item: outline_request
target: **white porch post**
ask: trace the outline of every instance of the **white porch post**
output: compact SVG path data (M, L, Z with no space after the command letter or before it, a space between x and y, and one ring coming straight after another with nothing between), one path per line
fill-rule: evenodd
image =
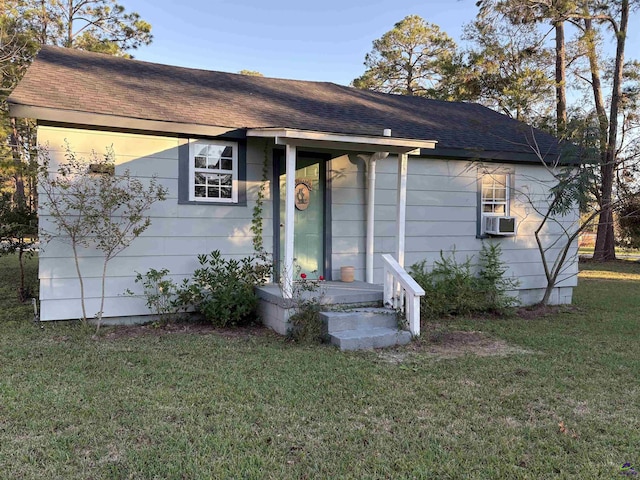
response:
M376 154L372 154L369 160L368 177L367 221L366 246L366 282L371 284L373 283L374 247L375 195L376 169Z
M404 269L405 245L405 231L406 209L406 191L407 183L408 155L406 154L398 154L398 173L397 196L397 215L396 213L397 222L396 258L399 265Z
M284 249L282 279L283 285L282 289L284 298L288 299L292 298L292 293L294 269L294 223L295 201L296 150L296 146L286 145L285 172L286 172L285 191Z

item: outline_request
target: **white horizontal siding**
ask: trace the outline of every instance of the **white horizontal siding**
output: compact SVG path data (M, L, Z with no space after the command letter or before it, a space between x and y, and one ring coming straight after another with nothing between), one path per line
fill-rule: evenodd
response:
M366 188L366 182L364 174L366 167L363 160L356 155L344 155L332 159L328 175L332 188L358 188L362 189Z
M118 170L126 168L145 183L154 175L169 191L167 200L155 204L150 210L151 226L125 250L108 264L106 284L105 317L149 314L143 300L122 296L126 288L141 293L142 287L134 282L135 271L143 273L151 269L169 268L173 279L179 280L192 274L198 264L196 256L219 248L227 257L240 258L253 254L251 225L253 208L262 176L265 143L258 141L247 144L247 205L178 205L178 147L187 140L177 138L40 126L38 130L39 143L47 145L54 165L64 157L64 140L67 139L74 152L85 157L93 150L102 155L106 146L113 145ZM40 284L41 316L43 320L76 318L80 317L79 286L71 249L65 242L56 240L44 245L40 257ZM88 298L87 315L91 317L97 312L102 266L101 252L81 249L81 266ZM264 244L269 251L272 247L272 209L268 187L263 210ZM50 228L50 220L43 211L41 217L42 227Z
M475 208L477 196L475 192L435 191L425 191L409 190L410 186L408 184L407 197L407 206L424 208L427 207L442 207L446 208L457 207L471 207ZM397 196L396 189L383 189L376 191L376 205L396 205L397 201Z
M332 220L339 222L358 222L362 224L366 222L366 215L363 204L344 205L346 204L338 205L334 204L334 208L332 210ZM341 233L335 232L339 235Z
M76 153L85 155L94 149L101 155L107 145L113 145L119 169L127 168L146 183L153 174L169 191L169 199L156 205L151 209L152 225L108 266L105 316L129 316L149 313L142 299L122 296L125 289L142 290L134 281L136 271L144 273L150 268L170 268L173 280L178 281L191 274L198 265L196 255L218 249L230 257L239 258L253 253L251 225L252 213L262 174L264 155L264 140L250 140L247 145L247 206L178 204L178 148L186 140L171 137L39 127L39 141L48 144L53 161L62 158L64 138L68 140ZM430 267L441 253L456 250L459 261L472 256L476 259L483 242L476 237L477 207L477 166L465 161L447 161L409 157L406 228L406 266L426 259ZM357 281L365 279L366 185L366 164L357 154L334 157L327 166L331 184L332 276L339 279L340 266L353 265ZM537 166L497 165L515 171L515 194L511 214L518 219L517 236L490 240L501 245L508 276L519 279L523 298L535 298L546 284L534 235L541 216L528 204L529 198L544 205L551 179L545 169ZM53 241L42 250L40 270L42 320L80 317L79 287L69 246L59 241ZM382 283L381 253L395 253L397 185L397 159L393 156L377 163L374 282ZM96 312L102 264L99 251L81 250L81 260L89 300L87 314L92 317ZM570 287L576 284L577 252L574 245L570 253L570 263L562 276L564 288L558 290L558 298L570 298ZM272 251L273 235L271 193L268 187L263 212L264 243L268 251ZM551 222L542 233L545 241L554 238L561 227L572 228L577 212L560 219L560 226ZM49 220L43 211L41 221L45 227Z
M40 321L62 320L60 319L69 320L80 319L82 316L82 312L79 298L72 299L41 299L40 304L41 311L40 316ZM149 311L146 307L143 299L125 298L105 298L105 318L110 317L122 317L136 315L148 315ZM89 317L98 312L100 303L99 299L90 299L86 301L86 312Z
M335 232L333 236L338 236L343 238L348 237L362 237L362 232L366 231L366 220L337 220L334 218L332 222L332 225Z
M77 278L49 278L41 279L41 292L46 293L45 298L48 300L76 299L79 304L79 283ZM141 286L134 281L135 275L117 276L110 275L106 278L105 285L105 291L106 297L122 299L128 297L125 293L127 289L131 289L132 291L141 290ZM86 298L100 298L101 278L95 277L83 278ZM170 275L168 278L180 283L185 276L177 275ZM86 313L92 316L98 311L96 310ZM138 314L146 312L131 313Z
M425 260L430 269L442 250L447 257L455 248L457 260L462 261L471 256L476 262L483 242L476 237L477 227L477 166L469 162L426 159L409 157L407 189L407 208L405 266ZM506 275L520 281L519 289L535 291L547 285L534 234L542 217L528 201L532 201L543 210L548 194L548 187L553 185L553 179L544 168L534 165L497 165L491 168L506 168L515 172L515 186L511 214L518 219L517 236L483 240L498 243L502 249L502 259L508 267ZM376 189L376 206L374 282L382 283L382 266L380 254L385 253L395 254L397 179L396 175L397 163L395 156L378 162ZM541 237L547 246L555 239L562 228L573 229L577 218L577 211L545 225ZM577 281L577 248L574 244L569 253L567 267L561 274L561 286L574 286ZM561 242L549 252L548 257L553 261L560 252Z
M343 206L355 205L362 206L366 201L366 190L361 188L352 188L340 187L338 188L332 188L333 205L342 207Z
M180 144L181 140L177 137L159 136L152 136L94 130L90 131L82 129L50 127L38 126L38 141L39 145L48 147L49 151L59 150L64 152L66 143L70 145L72 151L79 155L88 156L93 150L99 154L103 153L107 147L112 146L116 155L130 158L165 157L169 152Z
M113 277L126 277L136 271L143 273L152 268L168 268L173 274L191 274L197 263L195 258L183 255L161 256L151 254L146 256L129 257L117 256L108 263L108 276ZM76 278L75 262L62 262L57 258L42 258L40 262L41 277L55 279ZM100 278L102 273L103 258L95 256L79 258L79 264L84 278ZM158 267L158 262L162 263L162 267Z

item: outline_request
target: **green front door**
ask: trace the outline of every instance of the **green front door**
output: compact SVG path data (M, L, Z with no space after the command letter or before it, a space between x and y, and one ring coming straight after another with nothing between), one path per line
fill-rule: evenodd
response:
M296 161L295 185L294 240L294 258L301 271L312 277L325 275L324 251L325 221L324 203L325 199L325 166L324 159L299 154ZM280 217L280 261L284 256L285 184L286 174L283 157L280 162L279 188L280 194L280 205L279 209Z

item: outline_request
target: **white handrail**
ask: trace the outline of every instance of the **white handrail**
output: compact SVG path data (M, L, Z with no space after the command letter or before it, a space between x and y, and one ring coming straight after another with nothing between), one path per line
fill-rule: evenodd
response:
M404 311L406 317L408 322L409 330L414 336L420 335L420 297L425 295L425 291L400 265L390 254L382 254L384 273L384 303L389 304L392 308Z

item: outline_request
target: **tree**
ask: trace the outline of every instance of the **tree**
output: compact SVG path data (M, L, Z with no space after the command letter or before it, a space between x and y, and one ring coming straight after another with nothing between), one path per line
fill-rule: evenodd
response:
M553 290L557 284L559 276L566 270L566 261L570 250L579 235L599 213L598 209L591 210L576 228L567 228L560 219L568 215L585 196L586 185L590 180L588 170L580 169L564 169L553 173L556 183L551 190L545 209L536 209L537 213L541 214L542 219L534 233L541 259L547 283L540 305L547 305ZM545 244L545 227L551 223L555 224L560 229L561 233ZM559 252L554 254L554 250L559 248Z
M166 198L167 191L153 177L146 186L138 179L132 178L129 171L115 172L115 155L112 149L108 148L105 155L100 158L94 151L88 160L77 156L67 144L65 156L66 161L61 163L54 170L48 151L42 150L38 181L44 197L42 201L43 210L50 216L50 228L43 227L39 235L46 244L55 238L71 246L79 282L83 322L87 320L85 301L84 283L79 258L81 248L95 248L103 253L100 308L96 315L98 330L104 312L105 284L108 263L126 248L151 225L150 218L145 214L153 204Z
M5 248L0 249L0 253L18 252L21 261L23 253L32 239L30 235L23 237L25 226L31 226L37 215L37 191L36 187L37 155L35 122L28 119L14 119L9 117L6 99L21 78L41 45L49 44L126 56L128 51L151 42L150 25L141 19L137 13L127 13L124 8L113 0L3 0L0 4L0 70L2 77L0 88L0 194L3 200L0 214L11 221L2 221L2 232ZM24 283L21 279L20 292L25 295Z
M10 0L16 7L16 12L26 20L30 31L40 45L54 45L116 55L127 55L127 51L149 44L152 40L150 24L141 19L138 13L128 13L123 6L111 0Z
M585 122L573 122L567 124L567 132L571 135L573 142L564 144L560 157L552 160L539 149L535 141L530 143L531 148L551 177L550 181L540 182L539 177L531 178L531 184L539 183L539 189L521 189L515 192L515 196L526 205L525 209L535 213L539 219L534 234L546 280L545 291L539 305L546 306L562 275L566 273L568 267L567 260L578 236L585 230L600 213L600 205L594 201L593 193L597 188L595 172L598 161L598 149L596 127L585 126ZM577 206L580 213L577 220L573 218ZM578 160L577 164L570 163Z
M25 275L24 256L30 254L37 238L37 219L34 211L24 207L15 207L10 193L5 192L0 195L0 255L14 254L18 253L18 258L20 270L20 279L18 289L18 298L22 303L33 294L25 284Z
M242 75L251 76L263 77L265 76L261 73L262 72L244 69L242 69L244 70L240 70L238 73Z
M0 190L12 193L10 204L23 211L25 207L34 208L33 202L35 190L29 181L30 166L26 160L31 152L31 132L33 128L33 122L17 122L9 118L7 112L6 98L21 77L28 63L37 50L37 45L27 31L24 18L6 14L6 4L4 14L0 15L0 70L2 74L2 81L0 89L0 106L3 113L0 125L0 139L6 140L0 143Z
M569 228L561 220L573 212L577 204L588 205L588 196L589 186L592 182L592 170L583 168L552 168L550 170L556 183L552 187L546 202L540 207L535 200L529 199L528 203L542 218L534 233L547 283L540 305L547 305L552 293L558 282L560 275L566 271L566 261L570 250L579 235L600 212L597 208L590 211L582 218L580 223L575 229L573 222ZM546 228L552 223L561 232L549 239Z
M463 61L447 80L451 99L475 101L518 120L537 125L544 124L554 103L550 101L553 89L550 66L552 55L550 49L545 47L539 33L534 26L527 24L507 24L498 16L483 15L465 28L465 39L472 44L465 53Z
M0 101L2 105L2 131L0 137L3 148L10 146L14 158L19 155L26 156L34 151L33 125L26 121L10 124L5 100L25 72L40 45L56 45L124 56L129 56L128 51L150 43L152 39L151 26L136 13L127 13L124 8L113 0L3 0L0 6L0 70L3 74ZM19 184L17 190L20 194Z
M567 96L566 91L567 79L566 75L567 57L565 38L565 24L571 17L576 7L574 0L480 0L476 3L480 8L480 17L490 17L496 14L501 15L507 19L509 24L514 25L522 24L533 26L548 21L551 25L555 33L555 40L554 44L555 58L556 119L555 132L560 137L564 136L567 124Z
M631 248L640 248L640 195L636 193L632 195L628 195L624 200L619 212L618 225L620 230L621 244L626 247Z
M602 154L600 196L601 211L599 216L594 255L595 260L608 260L615 259L615 244L613 215L615 199L613 197L613 190L617 164L618 142L618 117L620 113L622 97L622 88L624 68L624 55L630 10L630 0L620 0L619 4L613 1L600 12L594 12L596 19L600 22L605 22L613 32L616 40L616 53L612 78L610 108L608 119L600 106L598 113L601 125L602 133L601 150ZM601 85L597 78L598 70L595 36L590 12L585 11L584 26L584 31L592 77L592 85L594 92L594 97L599 103L603 92L597 88Z
M541 24L548 21L555 31L556 73L556 132L563 136L567 123L567 105L566 86L571 83L587 85L590 98L579 99L583 104L577 109L584 117L584 110L593 109L599 129L598 142L600 155L599 160L599 186L596 196L600 206L594 260L607 260L615 258L614 216L613 206L618 204L616 178L620 178L620 172L629 171L629 155L625 154L625 146L621 138L625 132L625 119L631 108L628 102L629 89L624 86L630 64L624 58L629 19L635 7L640 6L639 0L606 0L599 2L588 0L480 0L481 9L501 12L505 21L515 24L522 23ZM565 48L565 24L570 24L577 33L574 44L575 56L568 60ZM610 33L615 45L615 53L611 62L603 55L601 47L604 37ZM568 73L576 78L577 82L567 82Z
M15 183L13 187L18 204L24 196L29 202L29 194L33 197L31 201L35 209L35 189L25 191L23 179L19 174L23 164L31 163L35 154L35 130L33 122L26 120L17 121L9 119L6 98L23 75L40 45L56 45L124 56L128 56L128 51L150 43L152 39L150 32L151 26L136 13L129 13L113 0L3 0L0 9L0 70L2 74L2 90L0 94L0 102L2 109L2 128L0 135L0 171L6 176L12 176Z
M395 24L394 28L373 42L373 50L366 55L364 64L368 68L363 75L353 80L352 85L358 88L396 94L430 96L438 96L444 87L441 83L442 75L455 59L457 46L454 41L436 25L427 22L417 15L410 15Z

